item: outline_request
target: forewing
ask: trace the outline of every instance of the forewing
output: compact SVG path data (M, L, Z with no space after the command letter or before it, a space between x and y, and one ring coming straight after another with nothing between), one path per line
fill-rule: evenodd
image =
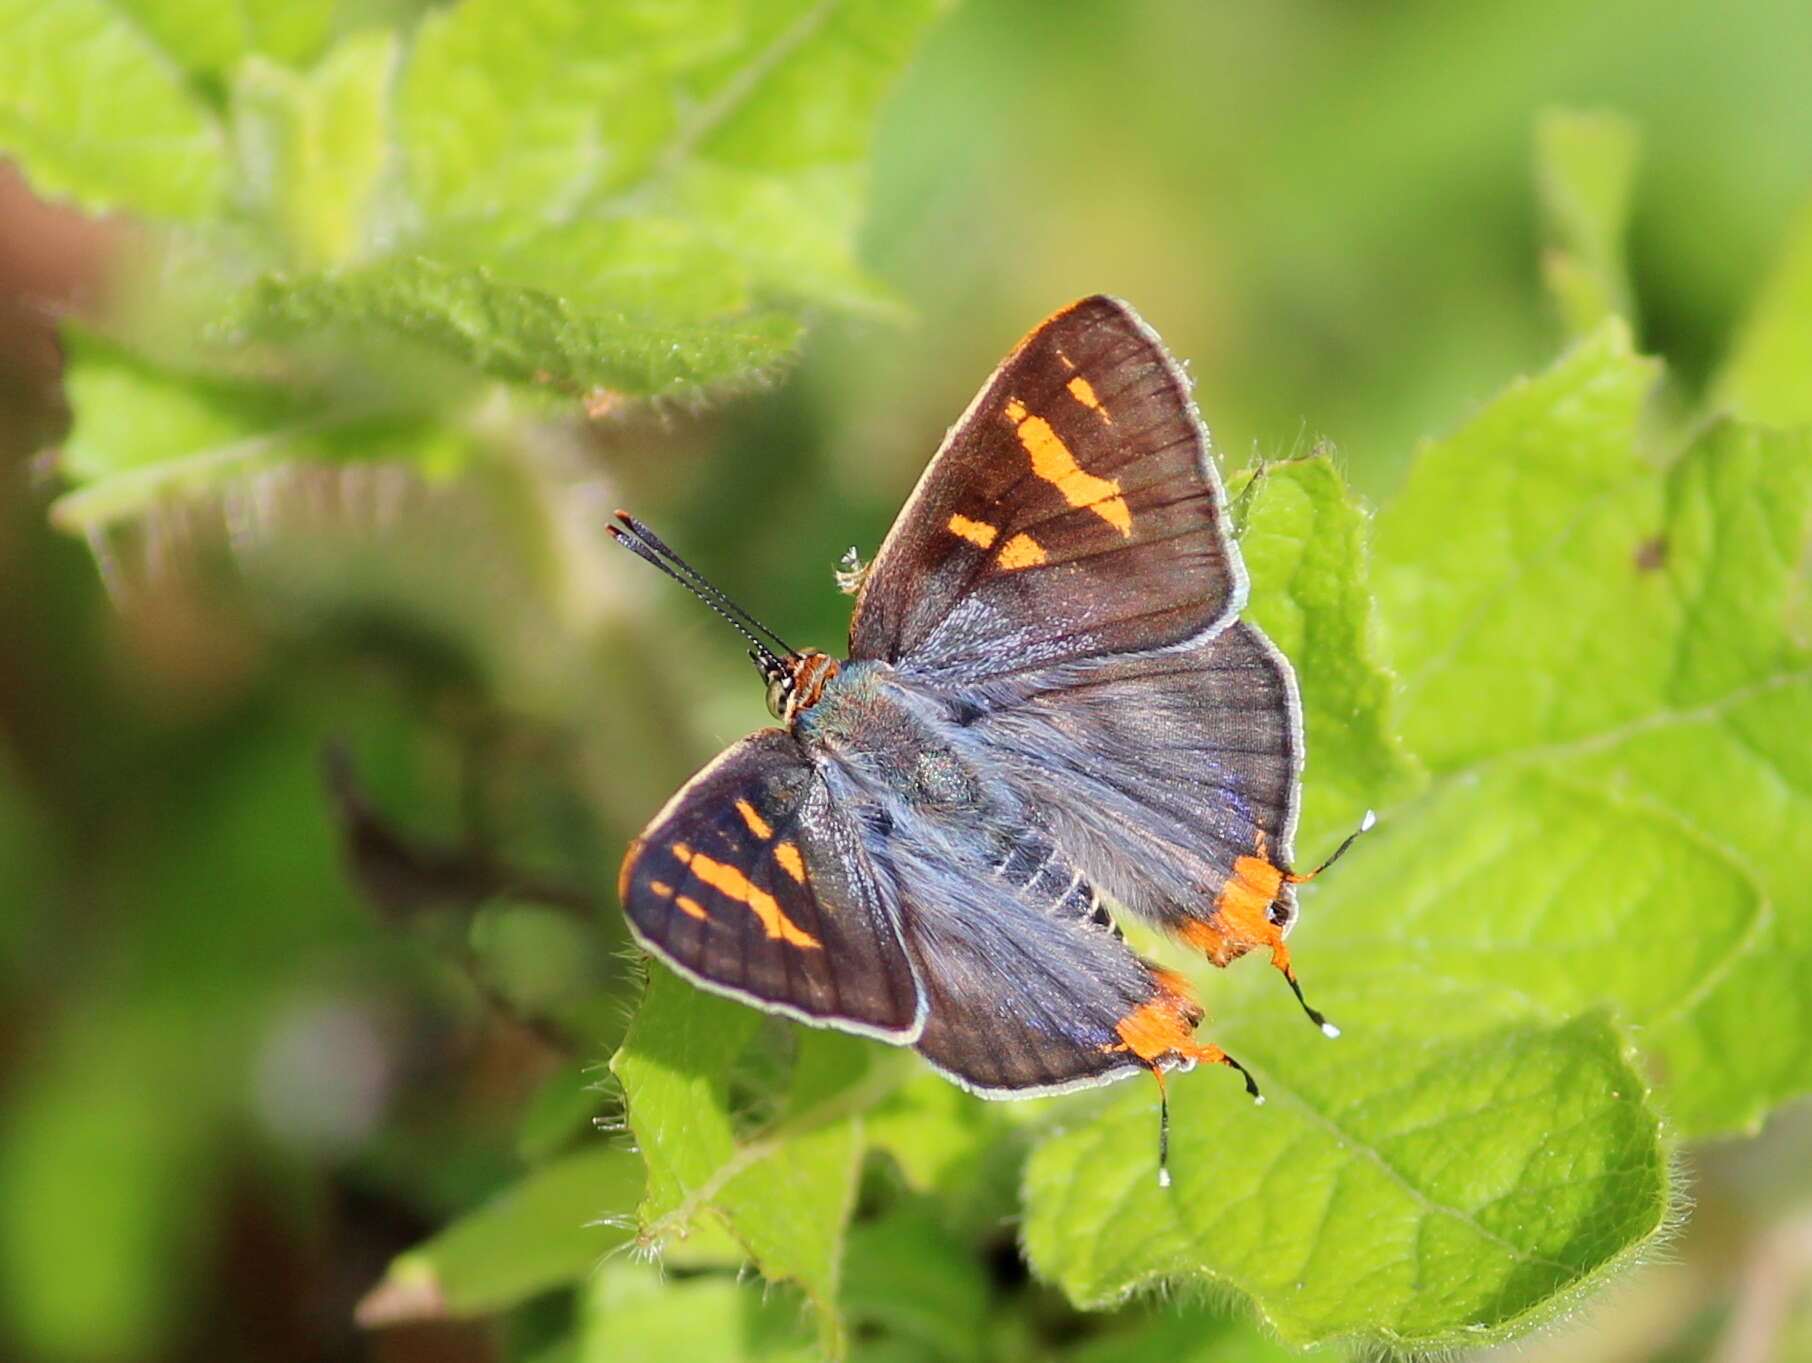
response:
M1292 906L1288 881L1303 751L1297 694L1292 669L1256 626L1237 621L1210 638L1184 648L1084 665L1067 665L1018 678L1012 692L970 726L972 738L1023 795L1047 812L1060 842L1105 892L1130 909L1214 952L1213 933L1226 906L1268 914L1285 929Z
M851 657L881 659L928 677L974 680L1025 667L1178 643L1233 617L1244 603L1245 579L1237 550L1225 533L1221 491L1204 430L1189 396L1187 380L1153 332L1122 301L1098 296L1082 300L1045 321L1008 356L946 438L876 557L864 582L851 627Z
M903 1045L917 1038L923 1014L916 977L858 836L794 738L784 730L765 729L739 742L689 782L644 831L625 860L620 879L621 902L636 937L650 952L702 986L806 1022L849 1030Z

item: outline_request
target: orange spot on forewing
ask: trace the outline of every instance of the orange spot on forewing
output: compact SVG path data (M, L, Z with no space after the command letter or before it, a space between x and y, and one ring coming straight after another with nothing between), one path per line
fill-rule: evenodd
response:
M773 829L747 800L738 799L734 804L751 834L764 841L772 837Z
M674 901L678 908L695 919L706 920L708 916L705 910L694 900L687 896L680 895Z
M795 924L787 916L773 895L753 884L740 869L691 850L683 844L674 844L671 849L675 857L686 864L696 878L725 896L748 907L761 922L768 937L802 948L821 948L822 944Z
M1030 457L1034 474L1055 487L1071 507L1088 509L1113 526L1125 537L1131 537L1131 514L1117 482L1090 474L1081 468L1073 454L1047 421L1029 413L1023 402L1014 397L1006 405L1006 414L1015 423L1017 437Z
M1044 564L1048 558L1042 546L1029 535L1021 533L1014 536L1003 546L997 557L997 566L1006 571L1013 571Z
M952 514L947 521L947 527L951 532L983 549L991 548L998 534L998 530L995 526L974 520L959 514Z
M783 869L796 883L805 884L806 874L802 856L797 845L789 841L776 844L774 851L774 856Z
M1111 418L1104 408L1091 383L1084 377L1078 374L1069 379L1066 387L1070 394L1081 404L1099 414L1103 420L1111 422Z

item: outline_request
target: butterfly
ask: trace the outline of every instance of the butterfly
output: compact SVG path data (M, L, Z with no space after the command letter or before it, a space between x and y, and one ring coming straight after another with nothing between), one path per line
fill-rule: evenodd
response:
M1094 295L1053 314L1015 346L949 432L859 583L846 659L790 647L687 565L640 521L619 511L612 536L689 587L745 634L779 722L738 742L683 786L632 844L620 872L620 899L636 940L696 985L791 1018L913 1048L941 1074L985 1098L1061 1093L1140 1074L1218 1062L1253 1077L1221 1048L1194 1036L1204 1012L1188 980L1129 949L1106 899L1225 966L1251 950L1267 951L1316 1025L1338 1032L1302 999L1285 940L1297 915L1292 850L1304 753L1299 697L1292 667L1256 626L1239 618L1249 586L1209 446L1184 374L1155 334L1125 302ZM1159 1175L1166 1183L1167 1105Z

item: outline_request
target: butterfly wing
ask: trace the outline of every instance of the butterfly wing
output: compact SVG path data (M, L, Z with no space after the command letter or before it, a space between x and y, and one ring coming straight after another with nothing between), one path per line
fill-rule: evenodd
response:
M1175 650L1052 668L1015 678L1012 692L971 725L975 738L1022 797L1046 810L1059 840L1107 893L1130 909L1196 945L1221 965L1254 946L1279 947L1295 913L1290 869L1303 751L1296 685L1289 665L1256 626L1237 621L1205 640Z
M851 628L851 657L880 659L927 677L962 681L1075 658L1171 645L1201 634L1235 615L1245 600L1245 577L1237 551L1224 532L1221 489L1185 377L1154 334L1125 303L1098 295L1071 305L1031 332L1000 366L946 438L876 557L860 592Z
M735 744L682 788L630 848L618 884L626 916L640 944L679 972L708 989L812 1024L840 1028L899 1044L913 1042L923 1025L924 1009L916 976L859 835L835 805L799 743L785 730L766 728Z
M1029 829L1014 840L1007 855L988 872L941 862L920 843L895 843L902 933L917 963L929 1011L915 1048L940 1072L982 1096L1017 1098L1097 1086L1137 1072L1221 1055L1194 1042L1191 1034L1201 1015L1186 982L1137 956L1123 944L1092 888L1049 840Z

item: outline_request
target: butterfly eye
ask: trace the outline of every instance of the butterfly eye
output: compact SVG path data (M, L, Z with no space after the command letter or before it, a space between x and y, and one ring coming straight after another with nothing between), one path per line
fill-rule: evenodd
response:
M787 699L791 689L790 678L783 676L770 681L767 691L767 706L772 716L777 719L784 719Z

